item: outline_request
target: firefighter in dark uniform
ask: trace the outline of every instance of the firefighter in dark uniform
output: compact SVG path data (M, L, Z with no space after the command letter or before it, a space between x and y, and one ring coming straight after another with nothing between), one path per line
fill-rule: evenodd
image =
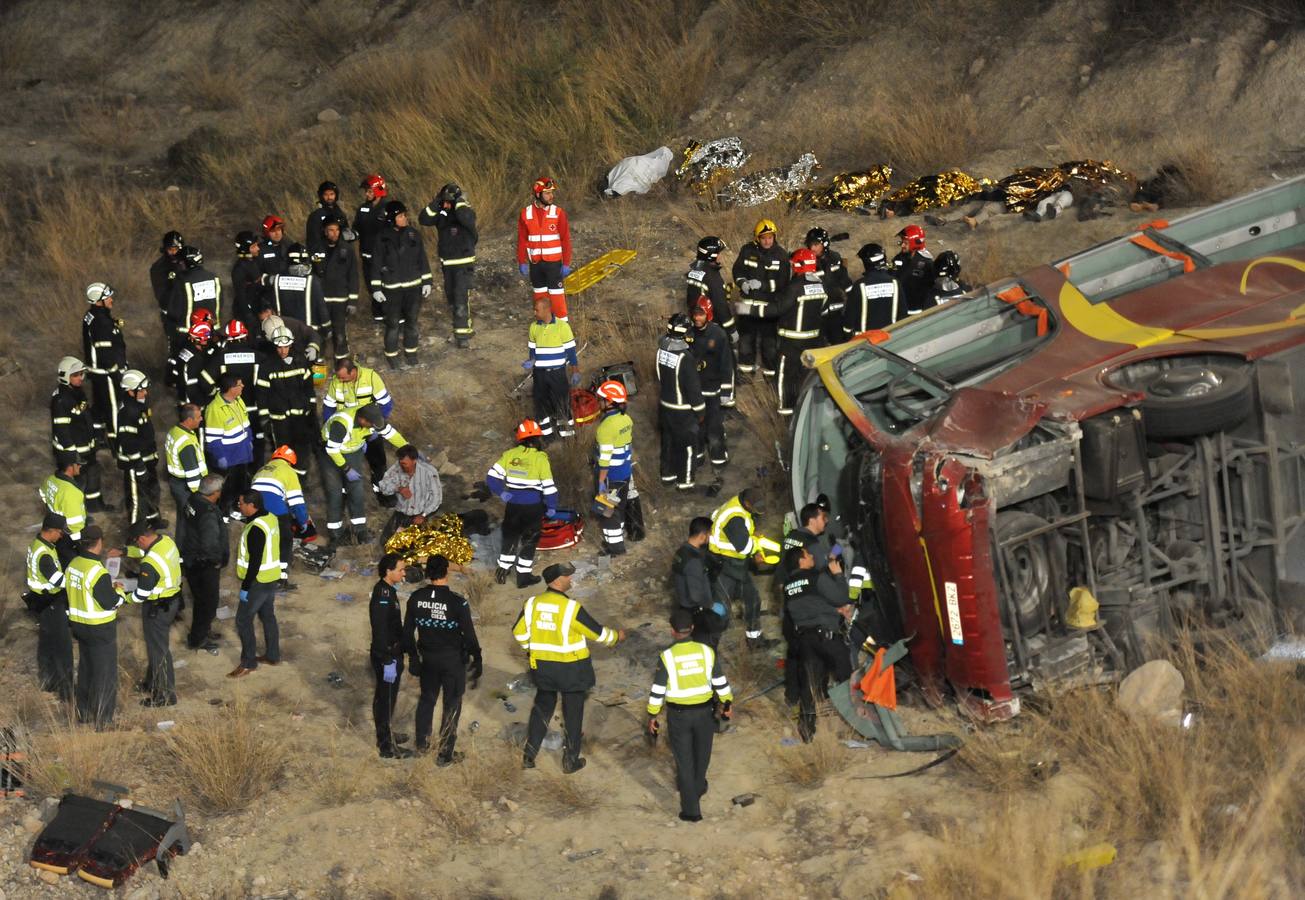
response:
M829 298L828 292L817 271L817 262L813 252L803 247L795 252L791 261L793 277L772 305L777 314L779 343L779 371L777 381L778 411L781 416L791 416L803 376L802 353L823 345L821 326L823 313Z
M578 356L575 338L568 322L555 317L549 296L545 293L534 296L534 320L528 330L528 358L522 366L532 373L532 395L534 414L547 444L556 436L569 437L574 434L570 395L571 386L579 384Z
M276 315L301 321L322 335L330 328L330 321L320 280L314 275L309 254L303 244L293 243L284 252L286 267L284 272L267 278L268 288L265 300Z
M825 572L818 572L813 554L804 548L791 548L785 552L785 565L790 574L784 583L785 608L792 621L798 644L800 707L798 732L804 742L812 741L816 728L816 704L826 693L826 680L830 678L836 683L847 680L851 674L851 661L842 632L843 624L852 614L845 584L841 584L841 567L837 559L831 559Z
M445 297L451 311L453 334L457 349L467 349L474 334L470 308L469 295L473 285L475 257L478 235L475 212L466 201L461 188L453 182L443 186L437 196L419 215L421 225L434 226L438 232L437 251L442 269Z
M400 331L402 327L403 361L406 366L418 365L419 318L422 301L431 291L432 277L429 262L420 233L408 223L406 206L394 199L385 205L384 221L387 226L377 235L370 282L373 299L384 306L384 353L391 369L399 368Z
M288 264L285 258L284 231L284 220L277 215L271 214L264 218L261 224L262 235L258 260L261 273L266 276L265 281L287 271Z
M778 365L778 341L774 316L768 308L789 281L790 269L787 251L777 243L778 228L772 220L762 219L754 227L754 240L741 248L731 271L737 291L735 304L736 320L740 338L737 353L739 371L749 375L755 371L757 356L761 356L761 370L764 376L775 377Z
M892 260L893 268L899 278L907 315L917 314L929 308L934 278L934 258L926 246L925 231L920 225L909 225L898 232L900 251Z
M829 558L829 547L824 538L824 533L828 520L828 514L814 502L804 506L799 512L799 526L789 531L782 541L781 561L773 577L773 582L780 595L780 601L783 606L783 586L790 574L786 561L787 551L796 548L806 549L821 564ZM786 648L784 675L785 699L790 707L798 705L800 699L799 680L798 640L788 609L784 605L781 619Z
M182 566L179 550L172 538L146 523L136 523L131 529L130 538L134 545L133 554L141 556L140 572L133 600L142 607L142 631L147 653L147 668L141 687L147 695L140 704L147 707L164 707L176 705L174 663L169 644L171 627L181 612Z
M186 344L177 349L170 360L173 374L172 380L178 404L193 403L206 404L213 394L213 379L212 372L215 354L212 341L213 331L211 325L201 322L190 327Z
M46 513L39 532L28 549L26 559L26 583L28 591L24 598L30 610L36 614L38 622L37 659L38 682L42 690L54 693L65 702L73 698L73 655L64 572L55 545L63 539L66 527L62 517L52 513Z
M169 344L170 358L175 358L175 354L185 345L196 312L202 309L212 314L213 324L221 321L221 284L217 276L203 267L203 254L198 248L187 246L181 252L186 268L173 281L171 294L168 301L168 321L171 332Z
M678 607L688 610L693 617L693 637L715 649L728 625L728 608L715 599L711 576L708 572L707 546L711 529L711 519L700 516L690 520L687 540L675 551L671 564L673 589Z
M711 320L713 310L708 300L704 297L699 299L691 314L693 325L691 350L697 362L701 391L705 407L698 451L699 458L705 452L714 466L725 466L729 461L724 425L723 397L732 397L734 388L733 351L726 331Z
M98 731L112 724L116 707L118 672L116 629L117 610L126 600L121 584L114 582L103 564L104 552L103 532L98 526L90 525L83 530L76 557L65 567L64 580L68 603L68 618L79 649L75 693L78 722L92 723Z
M50 398L51 430L51 442L56 462L62 454L71 454L80 461L81 472L78 482L84 493L87 509L91 512L111 511L111 507L104 502L102 494L102 471L97 459L94 423L90 405L82 388L86 375L86 366L75 357L63 357L58 364L58 385Z
M172 230L165 233L162 237L159 256L151 266L149 273L152 291L158 306L165 337L171 341L171 333L168 322L168 309L173 280L185 271L185 263L181 251L185 241L179 231Z
M267 417L263 401L265 381L263 370L271 364L266 355L254 347L249 338L249 333L243 322L233 318L223 327L224 337L220 346L214 350L211 364L207 374L209 393L198 403L206 404L217 391L221 376L229 373L238 376L246 387L241 396L253 429L254 439L254 469L261 465L267 426Z
M728 289L721 274L722 266L718 256L729 248L718 236L706 236L699 241L695 253L696 259L686 274L686 301L688 314L692 315L700 297L705 297L709 301L712 314L710 318L726 331L732 345L737 345L739 340L733 307L730 302Z
M339 205L339 188L333 181L323 181L317 189L318 207L309 214L305 229L305 242L310 253L314 255L323 251L327 244L324 225L329 221L334 220L339 222L340 234L337 239L352 240L353 236L349 229L349 221L344 211Z
M311 365L296 345L289 330L282 325L272 335L275 357L265 358L259 369L256 396L260 405L261 418L265 420L266 435L274 447L285 445L293 449L297 458L296 471L305 475L308 458L318 446L316 402Z
M92 413L97 442L112 448L117 436L117 415L120 398L119 380L127 367L127 353L122 330L122 321L112 315L115 294L113 287L101 281L87 286L86 296L91 308L83 319L83 347L92 389Z
M379 754L383 758L407 758L413 755L412 751L397 745L406 742L406 737L392 732L391 722L399 691L403 666L403 621L395 586L403 581L405 574L405 562L399 555L386 553L379 561L377 571L379 578L373 589L369 604L371 635L369 661L375 680L372 708Z
M345 226L342 217L328 217L322 223L323 234L317 249L313 251L315 272L320 281L329 319L336 360L349 356L348 343L348 318L358 299L358 265L355 253L342 239L342 230Z
M958 255L953 250L946 250L939 255L934 266L934 283L931 293L930 307L939 305L964 294L970 290L970 286L959 280L961 266Z
M443 768L464 758L455 748L463 695L467 687L475 688L483 673L483 660L468 601L448 588L449 561L443 555L432 555L426 563L425 572L429 584L413 592L408 600L403 623L404 648L411 655L410 668L420 679L421 690L416 712L415 737L418 753L430 750L435 705L442 694L443 700L436 764Z
M676 313L668 319L667 332L659 341L657 356L657 374L659 386L660 478L665 483L675 483L680 491L694 488L694 475L699 436L699 419L706 411L696 362L687 340L691 324L686 314Z
M250 330L256 330L259 322L258 313L265 306L263 298L265 289L262 278L263 273L258 259L261 248L253 232L246 230L238 233L234 240L237 256L231 271L231 281L233 293L231 316L240 321Z
M822 315L821 330L824 341L829 344L839 343L842 339L843 315L848 292L852 283L842 256L830 247L831 236L823 227L814 227L807 232L804 246L816 256L817 264L816 271L825 287L829 298Z
M676 766L676 782L680 800L680 819L687 822L701 822L700 800L708 791L707 775L717 723L717 702L722 720L728 721L731 715L732 693L715 650L710 646L692 639L693 617L686 609L678 608L669 616L674 644L659 655L646 709L648 716L646 730L654 742L658 731L658 716L664 703L667 707L668 738Z
M147 522L158 528L167 527L159 512L160 488L157 472L158 458L154 425L147 398L149 385L148 377L136 369L130 369L122 374L123 397L118 414L117 460L124 477L124 503L130 524Z
M380 174L372 174L363 179L359 186L364 190L364 201L359 207L353 220L353 228L357 236L362 265L362 277L364 284L370 285L373 275L373 262L376 239L385 226L383 201L387 194L387 184ZM383 321L383 304L376 299L373 291L371 303L372 318L376 321Z
M905 304L901 295L898 277L889 267L884 249L877 243L869 243L861 247L857 254L864 267L864 274L850 289L844 310L843 329L843 340L848 340L864 331L881 329L906 316Z

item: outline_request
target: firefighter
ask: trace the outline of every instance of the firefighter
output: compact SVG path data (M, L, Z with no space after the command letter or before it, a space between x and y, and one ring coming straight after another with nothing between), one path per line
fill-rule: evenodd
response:
M370 285L373 275L373 259L376 240L384 225L384 206L382 202L387 195L387 184L380 174L372 174L365 177L359 185L364 191L364 201L359 207L353 220L353 227L357 236L362 265L362 277L364 284ZM371 304L372 318L377 322L383 321L383 307L373 293Z
M75 553L75 542L81 538L81 532L88 523L85 496L77 482L81 470L76 454L62 453L56 459L56 471L46 478L38 492L48 514L59 516L64 522L63 537L58 546L61 564L65 565Z
M170 429L165 438L164 453L170 492L177 508L175 535L176 543L181 547L186 546L187 509L191 494L199 489L201 480L209 473L198 432L203 422L202 408L196 403L181 404L178 412L179 422Z
M281 573L279 528L277 518L262 509L260 494L249 490L238 498L238 508L241 516L246 522L239 539L236 575L240 582L238 611L236 617L236 628L241 644L240 662L228 675L231 679L247 676L261 663L280 665L279 629L274 606L275 596ZM265 654L258 656L254 624L255 617L263 623Z
M723 722L730 720L733 696L714 648L693 639L694 621L688 609L676 608L669 617L674 644L659 655L647 703L647 732L654 742L659 730L658 716L664 703L667 707L668 738L675 763L677 788L680 800L680 820L688 822L701 822L700 798L708 791L707 773L717 726L716 716L717 702Z
M327 216L322 223L322 237L314 254L315 272L321 285L329 320L329 327L334 347L334 356L337 360L348 356L348 319L358 299L358 284L357 259L352 248L346 245L342 240L343 218Z
M830 559L827 572L835 579L826 578L817 571L815 559L810 551L802 547L794 547L785 552L785 567L791 573L784 582L785 612L791 618L798 645L800 708L798 732L803 741L808 743L813 739L816 728L816 704L826 693L826 679L831 678L836 683L847 680L851 674L851 661L842 632L843 623L851 618L852 610L844 585L841 589L836 580L842 573L838 559Z
M118 672L116 629L117 610L126 600L121 583L113 581L103 563L105 552L103 533L99 526L91 525L85 528L77 545L77 556L65 567L64 578L68 601L68 616L72 633L78 644L78 664L75 691L78 722L94 724L97 732L112 724L116 707Z
M289 570L295 536L306 542L316 538L315 526L308 514L300 479L296 471L297 455L291 447L284 445L275 450L270 461L255 472L250 488L261 495L264 509L278 518L280 541L280 556L282 571L279 588L284 591L296 589L289 581Z
M676 483L680 491L694 488L694 474L699 434L699 420L705 409L696 362L686 339L690 329L689 318L682 313L676 313L668 320L667 333L660 339L657 356L657 376L660 387L659 413L660 451L660 478L665 483Z
M467 687L476 688L483 673L483 659L468 601L448 588L449 560L437 553L427 560L425 574L429 584L414 591L409 597L403 623L403 645L411 657L410 670L420 678L421 690L416 712L415 746L419 752L429 751L435 704L443 694L443 702L436 765L443 767L459 762L464 756L455 747L463 694Z
M713 308L704 296L697 301L692 313L693 328L691 349L696 362L704 405L703 421L697 453L700 458L704 451L714 466L725 466L729 461L724 425L723 397L733 398L734 386L733 350L725 330L712 321Z
M145 373L130 368L122 376L123 397L118 414L117 460L124 477L124 496L130 524L149 523L158 528L165 528L168 524L159 516L160 488L157 471L158 459L155 430L148 401L149 380Z
M91 307L83 320L83 347L92 389L92 413L97 442L110 447L114 446L117 436L117 413L120 400L119 381L127 366L127 353L122 328L123 322L112 315L115 293L113 287L103 282L95 282L88 286L85 293Z
M569 563L549 565L543 572L548 589L527 600L513 627L513 635L522 649L528 652L532 678L536 691L523 750L523 768L534 769L536 757L561 693L564 730L562 772L571 774L585 767L587 761L580 755L584 705L587 692L595 686L596 681L588 647L588 640L610 648L625 638L624 631L607 628L594 619L577 601L567 596L575 570Z
M174 279L168 307L168 321L173 333L169 343L170 353L173 357L184 346L196 312L202 309L208 311L214 319L210 324L216 327L221 320L221 284L218 277L203 267L203 254L198 248L187 246L181 251L186 269Z
M398 596L395 587L405 579L405 560L397 554L386 553L377 564L378 580L373 588L369 603L369 614L371 635L369 660L374 679L372 710L379 756L383 758L408 758L414 755L413 751L397 746L408 739L392 731L391 725L400 686L403 667L402 645L404 632Z
M278 275L283 274L287 271L288 265L284 253L284 219L274 214L269 214L262 220L261 227L262 236L258 256L260 271L265 277L265 282Z
M362 471L365 443L374 436L387 441L398 449L407 443L401 433L386 421L380 408L375 402L359 407L345 407L333 412L322 429L326 461L320 466L327 500L328 533L333 546L338 546L350 540L359 545L371 544L372 538L366 527L365 496ZM349 508L351 537L344 529L343 510L346 496Z
M825 343L836 344L842 340L842 328L845 304L852 283L841 255L830 247L831 238L826 229L817 226L808 231L803 245L816 256L816 272L825 288L828 298L821 317L821 332ZM844 233L839 239L846 238Z
M302 355L310 365L316 363L321 357L324 342L318 332L299 320L292 317L277 316L271 309L265 308L259 315L260 322L259 329L262 335L262 341L255 345L265 353L271 353L275 348L272 337L276 330L283 327L290 332L296 352Z
M756 533L754 516L762 513L762 494L758 488L749 487L712 512L708 545L712 569L715 573L716 599L728 609L735 599L742 601L747 644L750 649L764 649L773 645L773 641L763 637L761 625L761 606L759 594L749 572L749 561L758 566L776 561L779 545Z
M212 397L214 382L212 372L215 357L212 341L213 328L209 325L201 322L189 327L186 344L178 348L170 360L173 373L172 380L178 404L194 403L205 404Z
M574 436L574 424L571 410L570 389L580 381L576 343L568 321L556 319L548 295L537 295L534 299L535 321L531 324L528 334L528 359L522 363L522 368L532 374L532 397L535 417L547 445L555 436L568 437Z
M224 515L237 518L234 514L238 499L249 487L249 470L253 457L253 432L246 406L241 398L245 387L244 382L234 373L220 375L217 393L204 410L204 442L210 470L224 477L223 493L220 502Z
M849 340L854 336L869 330L879 330L906 316L905 305L902 301L898 277L889 267L884 250L880 244L868 243L861 247L857 254L864 267L863 275L851 288L844 310L843 331L843 340Z
M169 327L169 303L173 281L185 271L185 263L181 251L184 245L184 240L180 232L173 230L163 234L160 246L160 255L151 266L149 272L152 291L158 306L165 337L170 342L172 333Z
M130 530L133 554L141 557L140 573L132 600L142 606L142 633L147 653L147 669L141 686L147 695L140 703L146 707L164 707L177 705L173 659L169 644L171 626L181 612L182 569L179 550L173 539L147 523L136 523Z
M408 223L406 206L393 199L385 205L384 221L387 227L377 235L370 284L374 299L383 305L385 327L384 334L384 352L390 369L399 369L400 330L402 326L403 361L406 366L418 365L419 332L418 327L422 300L430 294L432 278L429 262L420 233Z
M258 323L258 312L265 307L264 296L263 272L259 263L260 245L253 231L243 230L236 235L234 241L237 257L231 271L231 281L233 292L232 317L242 322L248 330L256 330Z
M305 229L305 242L309 251L314 255L325 250L328 242L325 231L326 223L333 220L338 222L340 234L336 239L352 240L353 236L349 229L348 219L344 211L339 205L339 187L332 181L323 181L317 189L318 207L309 214Z
M38 621L37 658L38 682L41 690L56 694L64 703L73 698L73 653L63 569L56 546L65 539L65 523L61 516L46 512L39 531L26 553L26 582L28 593L25 598Z
M686 275L686 297L688 314L692 315L700 298L706 298L710 305L711 319L726 331L732 345L737 345L739 339L733 307L729 300L729 292L721 275L722 265L718 256L729 248L722 239L716 236L706 236L698 242L695 254L696 258Z
M325 302L321 280L314 275L309 254L303 244L291 243L285 251L285 273L267 277L269 289L266 299L269 307L283 319L297 319L324 336L330 327L330 321Z
M775 377L778 364L778 345L774 317L769 311L770 304L788 283L790 271L787 252L778 243L778 228L772 220L762 218L754 228L754 240L741 248L732 269L732 277L738 291L735 309L740 340L737 350L739 372L751 375L756 369L756 360L760 354L762 375Z
M563 321L567 320L567 309L563 281L571 271L572 254L570 230L566 212L554 203L557 186L552 177L542 177L533 182L533 201L522 209L518 218L517 262L522 275L529 278L534 298L548 296L554 316Z
M266 365L260 365L257 394L268 438L273 446L289 446L296 455L295 470L301 476L307 473L308 458L317 446L316 402L311 365L294 345L294 338L286 327L279 327L272 335L275 356L266 360Z
M595 432L596 454L596 510L602 518L602 536L601 553L608 556L619 556L626 552L624 541L626 516L633 473L633 422L627 413L628 393L623 383L615 380L606 380L595 389L600 405L600 417Z
M778 411L781 416L791 416L803 374L802 353L822 345L822 316L829 299L828 291L817 271L817 261L812 251L802 248L794 252L791 263L793 277L772 306L777 314L779 345L779 368L777 381Z
M454 182L443 186L437 196L419 215L421 225L436 227L438 236L437 249L442 271L445 297L450 307L454 339L457 349L467 349L474 334L470 309L469 295L473 285L475 258L478 236L475 212L465 199L462 189Z
M688 611L693 616L693 637L715 649L728 625L728 609L725 604L715 599L712 580L708 572L707 547L711 530L711 519L699 515L690 521L686 540L676 551L671 562L672 584L677 606Z
M261 461L263 444L267 426L266 413L263 408L264 372L271 361L251 344L247 328L240 319L231 319L224 327L222 344L214 351L212 363L206 374L210 392L202 399L205 404L218 389L218 381L223 374L235 374L246 386L241 395L253 428L255 465Z
M931 294L934 278L934 258L926 246L925 230L920 225L908 225L897 233L900 249L892 261L893 269L899 279L907 315L918 314L930 306Z
M934 266L934 282L930 298L930 306L939 305L964 294L970 290L970 286L959 280L961 266L958 255L953 250L946 250L939 255Z
M327 420L337 409L350 409L373 403L378 406L383 417L388 420L393 411L393 400L380 374L371 368L358 365L351 357L335 362L335 371L324 392L322 404L322 420ZM370 437L365 451L373 492L380 498L379 484L387 469L387 461L383 442Z
M553 480L549 458L542 448L543 436L539 424L527 418L521 422L516 431L516 446L504 452L488 472L486 482L489 490L506 504L501 529L502 543L495 576L497 584L504 584L515 566L517 588L523 588L539 583L540 578L532 573L534 555L545 515L551 517L556 514L558 493Z
M75 455L82 465L79 484L84 493L88 510L92 512L112 511L112 507L104 502L102 494L102 471L97 459L94 423L90 406L83 389L87 366L73 356L60 359L57 369L59 383L50 398L51 428L51 441L55 459L64 453Z

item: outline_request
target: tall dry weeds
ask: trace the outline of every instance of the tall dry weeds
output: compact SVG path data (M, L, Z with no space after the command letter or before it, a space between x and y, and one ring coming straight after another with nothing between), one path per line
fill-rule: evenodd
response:
M26 727L26 784L40 795L57 796L69 791L83 794L98 795L93 782L123 783L132 767L137 761L144 743L141 734L115 731L97 732L78 724L47 709L43 721Z
M179 724L165 735L165 750L177 791L199 810L214 815L242 810L277 787L292 755L286 736L278 732L261 709L252 708L243 702Z

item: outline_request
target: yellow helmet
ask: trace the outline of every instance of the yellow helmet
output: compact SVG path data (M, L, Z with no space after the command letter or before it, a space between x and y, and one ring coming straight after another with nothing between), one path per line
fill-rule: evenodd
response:
M769 234L778 235L778 229L775 223L769 219L760 219L754 228L754 239L759 238L765 234Z

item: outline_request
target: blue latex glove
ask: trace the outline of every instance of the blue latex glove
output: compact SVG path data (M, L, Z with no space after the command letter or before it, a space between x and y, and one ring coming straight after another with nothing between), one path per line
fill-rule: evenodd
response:
M361 476L353 467L347 467L344 473L346 481L353 483L357 482L361 480Z
M226 469L230 468L229 459L224 456L218 456L215 460L217 469Z
M571 374L570 384L574 387L578 387L581 382L581 376L579 372Z
M555 518L557 514L557 510L556 507L547 507L546 510L546 518L551 519Z
M528 276L529 272L529 263L521 263L519 266L520 273L524 276Z
M521 363L522 369L526 371L532 371L534 364L534 360L528 359Z
M723 603L716 601L711 605L711 611L720 618L726 618L727 610Z
M397 679L397 661L393 660L383 666L383 681L388 684L393 684Z
M504 490L500 495L501 500L506 503L511 502L514 496L511 491Z
M569 265L563 264L561 268L561 273L563 277L567 276L572 272L572 268Z
M242 589L239 592L239 598L240 602L247 602L248 598L248 590Z

